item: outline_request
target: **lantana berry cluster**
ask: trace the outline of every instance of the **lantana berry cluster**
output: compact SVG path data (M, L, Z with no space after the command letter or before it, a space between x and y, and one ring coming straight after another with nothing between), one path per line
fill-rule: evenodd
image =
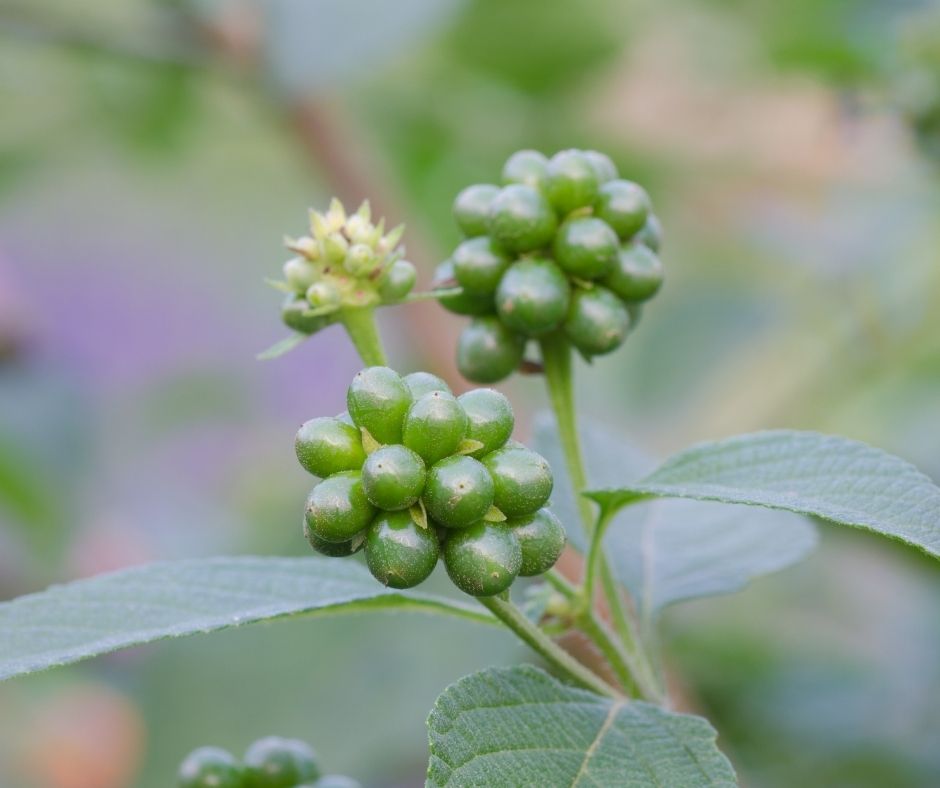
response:
M347 391L347 413L308 420L297 433L295 447L300 464L320 479L307 498L304 521L305 535L313 548L326 556L347 556L364 549L367 564L375 579L397 590L416 586L430 575L442 555L449 576L458 588L473 596L492 596L507 590L518 575L531 576L545 572L556 562L565 544L565 529L546 506L554 484L551 470L545 458L510 438L515 422L509 400L493 389L475 389L456 397L443 380L424 371L401 377L389 367L373 366L357 373Z
M402 258L403 250L399 245L404 229L401 225L386 233L383 220L373 225L369 203L364 201L355 214L348 215L340 201L334 198L326 214L310 210L310 234L296 239L286 238L286 247L297 254L283 265L283 281L276 284L288 293L282 308L282 320L289 327L301 333L311 334L341 319L345 309L369 308L382 304L399 302L411 292L416 282L416 267Z
M322 775L316 752L306 743L299 740L276 737L268 737L255 741L247 750L241 761L226 750L218 747L202 747L189 754L180 766L178 781L179 788L362 788L358 782L343 775Z
M458 368L467 379L483 383L500 381L520 366L527 341L560 330L586 359L611 352L622 344L632 323L638 319L640 304L655 295L663 282L663 268L658 256L662 233L646 191L636 183L621 179L614 163L603 153L570 149L559 152L550 159L535 150L522 150L510 156L502 171L502 186L478 184L467 187L457 197L452 211L465 239L435 272L435 288L459 286L461 292L439 298L445 309L474 318L461 334L458 349Z

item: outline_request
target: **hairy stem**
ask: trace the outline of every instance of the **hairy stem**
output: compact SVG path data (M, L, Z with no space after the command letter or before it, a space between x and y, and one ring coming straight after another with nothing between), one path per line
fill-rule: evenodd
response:
M524 642L552 666L560 671L580 686L607 697L620 698L620 693L555 643L525 617L513 603L496 597L483 597L478 600L486 607Z
M373 307L343 308L341 320L355 347L364 364L368 366L387 366L387 360L380 336L376 326Z

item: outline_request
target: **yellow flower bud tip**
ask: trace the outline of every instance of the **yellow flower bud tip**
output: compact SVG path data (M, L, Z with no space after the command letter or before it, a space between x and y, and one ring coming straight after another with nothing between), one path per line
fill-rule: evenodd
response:
M321 239L327 236L330 232L327 219L324 215L314 209L310 209L309 214L310 227L313 235L316 239Z
M346 222L346 213L344 207L338 198L334 197L331 201L326 217L331 231L339 231Z
M371 221L371 208L368 198L362 202L356 214L363 222L368 223Z

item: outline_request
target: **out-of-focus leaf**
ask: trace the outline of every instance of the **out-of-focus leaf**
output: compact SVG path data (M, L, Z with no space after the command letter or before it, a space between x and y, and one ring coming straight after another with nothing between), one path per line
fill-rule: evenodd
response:
M716 731L701 717L672 713L648 703L614 700L563 684L531 665L486 670L467 676L446 689L436 702L428 721L431 754L427 786L542 786L549 788L576 786L668 786L674 788L737 786L732 766L716 746Z

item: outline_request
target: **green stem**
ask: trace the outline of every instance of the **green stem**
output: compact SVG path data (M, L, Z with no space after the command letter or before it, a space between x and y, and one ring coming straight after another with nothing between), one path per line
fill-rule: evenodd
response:
M454 287L450 288L443 288L429 291L415 292L411 293L403 299L403 303L408 303L426 301L462 295L464 291L461 287Z
M619 585L614 579L602 550L602 534L595 535L595 525L590 504L581 494L588 486L577 429L574 402L571 347L561 332L545 336L540 343L545 377L558 428L559 438L564 454L568 473L586 534L597 544L593 546L595 570L586 567L586 572L592 571L591 583L594 588L593 572L598 572L615 630L629 653L634 654L642 664L647 662L639 643L630 616L624 607ZM588 609L593 608L593 596L587 598Z
M342 322L364 364L368 366L387 366L387 360L380 336L376 326L373 307L347 307L342 310L341 315Z
M552 666L560 671L577 684L596 693L613 698L621 698L620 693L555 643L525 617L513 603L496 597L483 597L478 600L486 607L524 642Z
M591 535L591 540L585 563L584 577L582 591L584 603L587 608L593 608L592 602L595 598L597 583L597 578L603 558L603 540L608 526L615 512L614 508L602 508L599 514Z

